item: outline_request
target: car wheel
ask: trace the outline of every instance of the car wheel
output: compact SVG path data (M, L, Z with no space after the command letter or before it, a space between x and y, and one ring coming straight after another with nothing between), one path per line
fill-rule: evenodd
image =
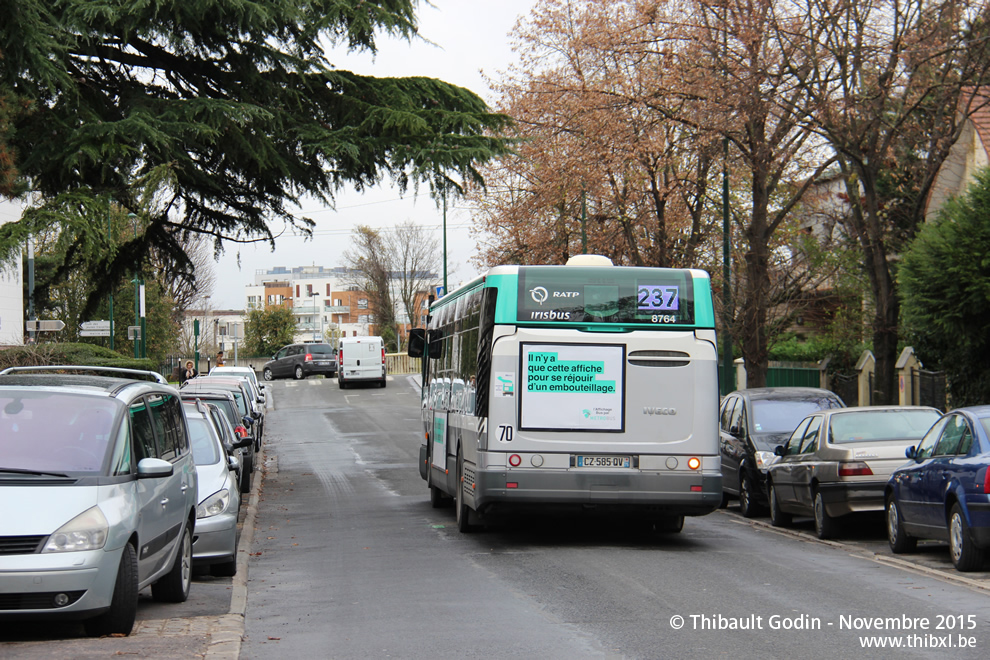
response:
M210 572L213 577L231 577L235 576L237 571L236 558L233 557L226 561L210 565Z
M304 378L303 370L301 366L302 365L296 365L294 372L294 376L296 380L300 380Z
M674 515L672 516L666 516L656 519L653 526L655 531L659 533L666 534L679 533L683 530L684 519L684 515Z
M165 575L152 585L152 596L154 600L161 602L185 602L188 597L191 583L192 571L192 534L191 527L188 522L184 526L180 541L180 545L171 570Z
M950 553L953 563L958 571L965 572L976 570L982 566L984 559L984 552L973 543L968 525L962 513L961 506L957 503L951 509L949 521L949 539Z
M757 516L759 512L759 507L754 500L754 490L752 480L748 473L744 473L740 481L739 500L740 513L746 518L752 518Z
M455 495L455 501L456 521L459 532L468 533L474 531L475 527L470 521L470 509L465 502L463 493L464 487L464 474L463 457L460 449L458 449L457 460Z
M340 389L347 389L347 384L344 380L343 378L338 378L338 384Z
M814 519L817 537L821 539L829 539L835 536L838 528L838 521L829 515L826 509L821 492L815 491L813 506L814 514Z
M792 520L791 514L781 511L779 505L777 498L775 486L771 483L769 487L770 512L771 524L776 527L785 527L790 525Z
M136 615L138 599L138 574L137 555L133 545L127 543L124 547L116 579L110 607L107 611L83 622L86 634L92 637L115 634L128 636L132 630Z
M917 539L913 537L908 536L904 529L902 520L896 502L892 496L887 499L886 514L886 521L888 540L892 553L899 554L914 551L917 546Z
M384 377L379 383L379 387L381 388L385 388L386 386L386 380Z
M263 372L263 376L264 380L269 381L274 381L274 375L270 368L264 368Z

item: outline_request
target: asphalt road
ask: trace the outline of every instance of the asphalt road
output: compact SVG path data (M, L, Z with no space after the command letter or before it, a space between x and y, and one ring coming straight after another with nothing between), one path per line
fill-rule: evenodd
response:
M908 564L885 554L881 519L860 519L837 544L812 539L808 523L787 534L741 518L731 509L688 521L680 535L647 536L607 520L535 518L464 535L456 532L452 509L431 509L416 463L421 434L418 394L406 377L395 377L386 389L339 390L333 381L314 380L276 384L277 407L268 420L269 469L261 498L251 566L242 658L325 657L336 658L577 657L664 658L986 657L990 636L990 603L987 572L965 578L948 571L944 547L930 546ZM887 628L876 643L900 643L907 649L866 650L863 638L875 636L877 624Z

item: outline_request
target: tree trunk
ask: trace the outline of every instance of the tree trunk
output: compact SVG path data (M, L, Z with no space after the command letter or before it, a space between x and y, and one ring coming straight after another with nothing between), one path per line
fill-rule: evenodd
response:
M753 182L752 189L753 209L751 222L746 230L749 248L745 256L746 272L742 305L737 314L741 348L747 374L747 387L766 387L768 363L768 348L766 330L768 311L769 272L768 225L768 192L766 188L766 177L753 168Z

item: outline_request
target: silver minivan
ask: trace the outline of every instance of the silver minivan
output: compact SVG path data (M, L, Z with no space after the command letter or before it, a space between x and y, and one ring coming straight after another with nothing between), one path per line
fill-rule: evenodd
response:
M129 634L135 620L139 590L150 585L154 600L180 602L187 600L191 583L198 480L179 394L154 372L64 366L47 368L57 374L23 368L0 371L0 530L0 619L82 618L88 635ZM155 378L151 381L135 380L141 373ZM107 371L126 378L104 376Z

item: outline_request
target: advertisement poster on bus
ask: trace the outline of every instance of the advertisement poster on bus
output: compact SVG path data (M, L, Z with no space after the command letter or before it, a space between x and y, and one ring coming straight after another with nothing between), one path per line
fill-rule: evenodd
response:
M615 432L624 430L623 388L624 382L625 347L621 345L525 343L521 346L522 393L520 404L520 428L530 430L578 430Z

